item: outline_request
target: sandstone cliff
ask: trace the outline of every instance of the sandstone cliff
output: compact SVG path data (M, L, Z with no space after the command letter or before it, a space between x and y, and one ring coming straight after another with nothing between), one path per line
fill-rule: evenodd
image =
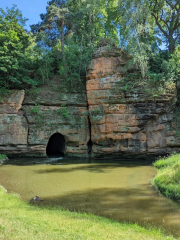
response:
M0 131L0 153L4 153L10 155L33 156L46 156L46 150L50 137L55 133L59 133L63 135L65 139L65 147L64 154L68 156L88 156L88 149L87 144L89 140L89 126L87 110L87 105L86 92L82 93L76 92L68 92L68 90L61 92L59 79L55 78L50 84L38 89L37 91L29 91L24 98L24 91L13 91L7 99L2 101L0 107L0 122L1 126Z
M14 90L15 91L11 91L8 97L4 97L0 102L0 153L4 153L8 154L18 152L24 151L24 148L27 148L28 129L28 125L26 120L24 116L23 117L22 105L24 98L25 93L22 89L22 91L18 91Z
M87 70L86 91L73 90L63 87L59 78L54 78L51 82L40 88L26 92L24 91L10 91L8 97L1 98L0 103L0 152L9 155L34 156L46 156L47 152L47 147L52 136L57 133L63 136L65 148L60 148L66 156L75 156L88 157L90 153L92 157L127 157L143 157L151 155L160 155L180 150L179 124L179 110L176 104L176 84L163 82L155 83L150 79L142 80L139 71L132 63L132 57L128 55L123 51L115 47L105 44L100 46L93 54L93 59Z
M97 49L93 56L94 58L88 68L87 81L87 94L91 126L91 134L93 146L92 151L93 156L111 155L125 157L155 155L165 154L179 149L180 144L180 140L177 135L176 129L177 125L175 118L176 104L176 89L175 84L158 83L154 84L150 79L145 81L142 79L133 79L138 71L131 62L131 57L121 50L115 47L113 51L109 46L102 46ZM125 78L128 74L129 78Z

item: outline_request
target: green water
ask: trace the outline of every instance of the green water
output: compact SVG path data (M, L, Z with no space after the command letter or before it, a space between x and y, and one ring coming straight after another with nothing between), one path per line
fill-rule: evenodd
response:
M23 200L28 201L36 195L40 196L44 201L39 204L58 205L66 209L73 211L78 211L92 213L96 215L103 216L117 220L121 222L136 222L143 225L149 224L154 226L161 227L175 236L180 237L180 205L170 200L165 198L154 189L151 184L151 179L155 176L156 172L150 163L144 162L119 161L115 162L89 162L73 160L72 161L60 160L53 163L47 161L39 160L37 165L34 161L29 162L25 161L23 163L18 160L13 160L7 165L0 166L0 184L10 192L14 192L19 194Z

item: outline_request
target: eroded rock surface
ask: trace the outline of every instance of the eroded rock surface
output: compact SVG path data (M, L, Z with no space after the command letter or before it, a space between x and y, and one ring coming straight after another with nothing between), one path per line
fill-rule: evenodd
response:
M27 148L28 126L26 119L23 114L23 111L19 109L21 109L24 98L25 93L24 91L12 90L8 96L3 98L0 102L0 153L12 154L21 152L21 149L19 152L18 148Z
M87 76L86 89L82 88L83 84L79 83L69 89L63 85L58 76L42 87L27 92L21 91L10 91L8 96L0 99L0 152L9 155L34 156L46 156L46 149L50 138L56 133L60 133L65 141L65 156L73 156L88 157L92 150L92 156L97 157L101 156L106 157L110 155L110 157L140 157L151 155L158 155L165 154L180 150L180 105L178 105L176 97L176 84L163 82L157 84L150 79L146 80L142 79L138 69L132 64L132 57L128 55L123 51L114 46L109 47L109 43L101 42L98 49L94 52L92 61L87 70ZM71 80L68 84L74 84ZM79 87L80 91L74 88Z
M65 93L60 91L59 80L57 77L56 79L52 80L50 84L38 89L31 90L25 94L24 91L12 91L6 100L1 101L0 108L0 153L4 153L12 155L16 154L24 156L46 156L46 147L51 136L55 133L59 133L63 135L65 139L65 150L64 154L67 156L88 156L88 148L87 143L90 139L87 105L86 92L80 93L76 91L72 92L66 89Z
M165 86L161 89L155 86L151 86L151 82L145 82L142 80L126 79L126 74L130 75L138 71L128 62L132 59L121 50L115 47L114 51L109 51L109 46L100 46L94 54L94 58L88 68L87 77L87 95L89 108L91 127L91 135L93 146L92 150L93 156L102 156L113 155L121 157L124 156L137 156L141 157L149 154L153 155L164 154L171 152L179 147L180 142L175 133L174 123L174 116L176 97L176 89L174 84Z

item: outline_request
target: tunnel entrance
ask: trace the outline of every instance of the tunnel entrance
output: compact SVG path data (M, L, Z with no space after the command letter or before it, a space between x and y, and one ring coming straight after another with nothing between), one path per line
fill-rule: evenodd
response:
M65 139L63 135L59 133L57 133L53 134L50 138L46 149L46 153L48 157L64 157L65 151Z

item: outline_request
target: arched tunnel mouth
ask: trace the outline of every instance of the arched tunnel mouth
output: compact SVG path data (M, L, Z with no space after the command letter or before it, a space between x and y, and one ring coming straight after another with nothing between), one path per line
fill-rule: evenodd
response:
M56 133L52 135L49 140L46 148L46 153L48 157L54 157L52 158L60 157L64 157L65 153L65 139L63 135L59 133Z

